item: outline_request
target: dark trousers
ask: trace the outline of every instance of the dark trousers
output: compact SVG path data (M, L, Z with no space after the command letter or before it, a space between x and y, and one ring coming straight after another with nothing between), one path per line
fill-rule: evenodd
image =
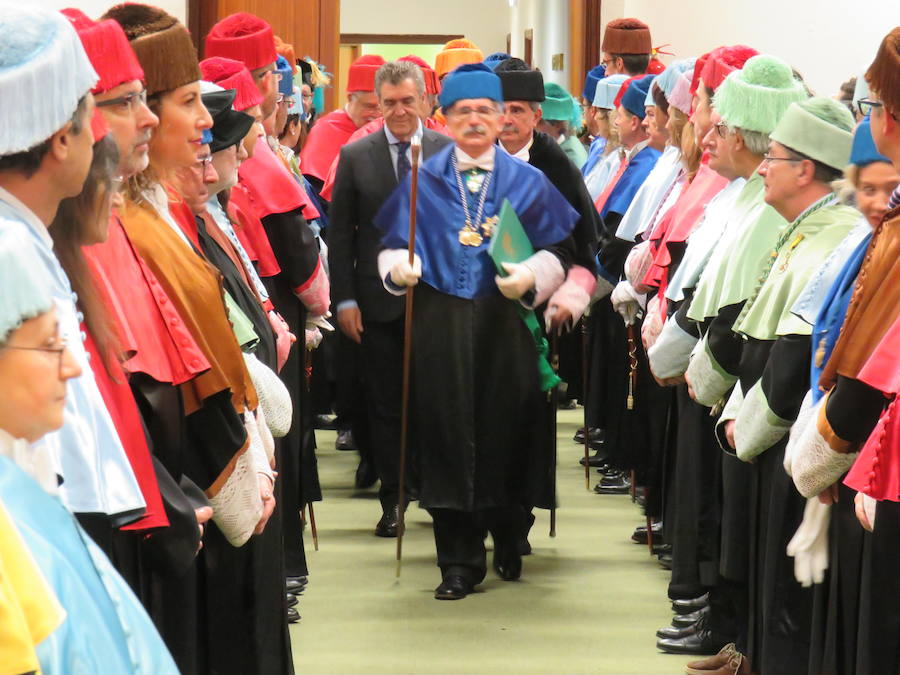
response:
M404 322L403 317L387 322L365 321L362 337L362 355L369 434L368 438L371 457L381 484L378 496L385 511L398 504L400 426L401 412L403 334Z
M485 539L489 531L494 538L496 547L498 540L515 547L524 530L524 511L520 506L491 508L472 512L467 512L450 509L427 509L433 519L438 566L444 576L461 575L474 585L484 580L486 573L486 558Z

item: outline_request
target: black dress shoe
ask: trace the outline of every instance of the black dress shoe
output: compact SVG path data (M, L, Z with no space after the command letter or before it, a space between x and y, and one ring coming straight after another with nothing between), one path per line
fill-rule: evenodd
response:
M703 628L688 636L673 639L663 638L657 641L657 648L667 653L678 654L705 655L711 655L715 654L731 641L707 629Z
M707 606L709 603L709 594L706 593L696 598L684 600L676 600L672 602L672 609L678 614L687 614Z
M398 508L395 506L383 512L382 516L375 528L375 535L379 537L390 538L396 538L399 522Z
M646 545L648 540L647 526L638 526L633 533L631 537L632 541L639 544ZM652 524L654 540L662 535L662 522L657 522Z
M607 474L594 488L594 492L601 495L620 494L626 494L630 492L631 486L630 479L623 473L616 473L614 474Z
M673 562L673 558L671 553L663 553L659 555L658 561L660 566L665 570L672 571Z
M301 617L298 611L293 607L287 608L287 617L288 623L296 623L300 621Z
M336 450L343 451L353 451L358 449L353 438L352 430L338 430L335 446Z
M698 624L694 624L681 628L669 625L656 631L657 638L678 639L691 635L697 631Z
M595 468L598 468L607 464L608 462L608 453L603 450L596 450L594 454L588 457L588 466ZM580 466L585 466L585 460L583 456L582 456L579 461Z
M520 578L522 570L522 559L519 551L517 541L510 544L495 540L494 543L494 553L492 563L493 568L500 578L509 581L516 580Z
M676 627L684 627L695 624L698 621L709 612L709 608L707 607L689 614L679 615L675 615L672 621L672 625Z
M336 416L329 414L320 414L315 416L314 425L314 429L327 430L335 429L335 424Z
M654 543L652 551L653 554L659 556L672 553L672 545L660 541ZM688 613L695 610L701 608L698 606L694 607L687 612L677 612L680 613Z
M589 444L594 443L602 444L604 439L604 430L597 428L591 428L589 433L588 440ZM584 444L584 427L577 430L573 438L574 442L578 444Z
M287 577L285 585L287 593L296 594L302 593L305 589L308 583L308 577L304 576L298 577Z
M444 600L458 600L473 592L473 585L463 577L458 575L448 575L435 590L434 595L435 599Z
M355 487L358 489L366 489L371 487L377 482L378 477L373 463L365 459L361 459L355 475Z
M298 598L293 594L287 592L286 597L287 608L291 608L298 604Z

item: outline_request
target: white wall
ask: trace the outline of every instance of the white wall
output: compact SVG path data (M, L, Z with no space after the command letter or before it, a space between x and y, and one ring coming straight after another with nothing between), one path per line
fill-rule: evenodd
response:
M511 52L513 56L523 57L524 53L524 31L530 28L534 30L533 59L533 66L541 70L545 80L555 82L567 88L570 63L570 57L568 53L569 13L567 0L517 0L514 7L509 10L509 30L511 37ZM564 54L564 68L561 72L552 70L552 55L558 53Z
M450 2L439 2L431 0L393 0L389 3L370 0L341 0L340 29L342 33L393 34L457 34L464 35L478 46L486 56L493 52L505 50L506 35L509 31L508 23L509 5L507 0L454 0Z
M669 43L678 57L696 56L720 45L742 43L782 58L802 73L810 87L821 95L831 96L837 93L841 82L863 71L874 55L881 40L889 30L900 23L900 9L896 0L691 0L683 3L671 0L603 0L603 24L614 18L628 16L639 18L650 25L654 46Z
M91 18L96 19L111 7L120 4L122 0L39 0L39 6L51 9L60 9L71 7L79 9ZM185 21L187 5L187 0L147 0L147 2L166 11L183 22Z

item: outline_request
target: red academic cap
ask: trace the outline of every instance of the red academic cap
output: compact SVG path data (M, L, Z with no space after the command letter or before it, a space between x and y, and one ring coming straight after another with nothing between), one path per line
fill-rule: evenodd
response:
M212 57L200 62L200 69L204 80L214 83L226 89L235 89L237 93L233 105L235 110L242 111L262 102L263 98L255 84L249 71L243 63L232 59L221 57Z
M267 22L247 12L238 12L223 19L214 25L205 39L205 57L224 57L240 61L251 71L275 63L277 56L273 30Z
M439 93L440 89L439 83L435 71L421 58L415 55L408 55L398 59L398 61L405 61L413 63L419 66L423 73L427 95L435 95Z
M135 80L144 80L144 72L121 26L117 21L110 19L98 22L91 19L78 9L67 8L60 11L75 28L90 61L99 78L91 93L96 94L102 93L127 82Z
M699 74L699 79L703 80L704 84L715 91L728 75L735 70L741 69L746 61L753 56L757 55L759 52L751 47L743 45L720 47L710 52ZM695 76L697 71L695 66Z
M351 64L348 75L348 83L346 89L347 93L360 91L367 92L375 91L375 74L379 67L385 63L383 57L373 54L369 54L360 57Z

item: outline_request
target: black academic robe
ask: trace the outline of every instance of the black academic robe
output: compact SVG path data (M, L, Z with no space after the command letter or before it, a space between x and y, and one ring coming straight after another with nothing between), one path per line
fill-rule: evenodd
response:
M807 672L812 621L812 589L802 587L794 576L794 562L786 553L786 547L802 521L806 500L797 491L783 467L784 452L787 441L786 436L759 455L750 466L749 535L749 614L747 655L754 671L775 674L801 674ZM746 339L741 352L739 384L745 395L759 380L772 411L783 419L795 419L809 384L810 341L808 336L792 335L769 341Z
M542 171L580 216L572 233L575 246L573 263L596 273L596 255L603 227L603 221L593 204L580 171L572 162L554 139L541 132L535 132L529 154L529 164ZM562 335L557 342L557 350L559 357L559 375L567 385L568 399L579 399L583 398L582 387L582 336L578 330Z

